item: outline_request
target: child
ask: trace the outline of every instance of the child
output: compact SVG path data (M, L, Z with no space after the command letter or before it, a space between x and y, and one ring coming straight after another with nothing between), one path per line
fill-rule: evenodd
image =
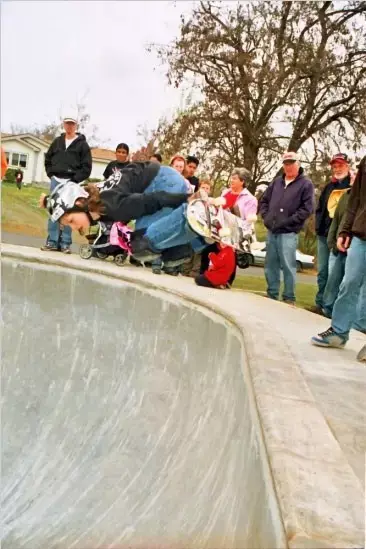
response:
M197 285L206 287L217 288L221 286L226 286L231 278L236 266L236 258L234 249L220 242L218 245L219 252L215 253L213 252L209 254L210 265L208 269L202 274L196 277L195 281Z

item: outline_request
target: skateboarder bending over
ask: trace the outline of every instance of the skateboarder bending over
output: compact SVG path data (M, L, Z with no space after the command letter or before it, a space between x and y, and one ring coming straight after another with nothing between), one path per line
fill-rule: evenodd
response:
M208 255L210 263L208 269L202 274L196 277L195 281L197 285L212 288L227 287L228 284L236 267L236 261L234 249L221 243L217 243L218 253L212 252Z
M138 220L147 219L148 223L144 228L136 231L131 236L132 255L138 260L146 262L162 256L165 265L177 265L191 256L192 250L201 250L207 245L205 241L189 228L185 215L188 198L186 192L175 193L158 190L148 193L152 185L159 189L161 179L166 186L166 179L180 177L174 169L151 162L137 162L130 164L107 180L97 184L90 184L84 187L71 182L60 184L49 196L41 195L40 205L47 208L52 220L60 222L64 226L68 226L82 234L88 231L91 225L97 224L99 220L127 223L134 219ZM157 219L154 215L159 210L163 215ZM163 208L175 208L168 212ZM182 177L182 189L185 184Z

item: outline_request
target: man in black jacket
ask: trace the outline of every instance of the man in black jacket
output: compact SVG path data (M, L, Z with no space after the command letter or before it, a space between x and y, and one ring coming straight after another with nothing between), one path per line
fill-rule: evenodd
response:
M324 306L323 297L328 278L328 266L330 253L327 242L328 233L330 228L336 207L340 198L345 191L350 188L350 167L347 155L342 153L335 154L331 161L332 175L332 179L324 188L321 193L316 210L317 257L318 265L318 277L317 275L318 291L315 300L315 307L310 310L321 315Z
M56 186L65 181L69 180L77 183L81 183L89 177L92 169L92 160L90 148L86 141L85 136L76 132L77 128L77 120L71 117L66 117L63 121L63 125L65 132L54 140L45 156L45 169L47 174L51 181L50 191L52 192ZM72 234L70 227L66 227L60 232L60 225L49 220L48 223L48 237L45 245L40 248L44 251L56 251L60 250L64 253L71 254Z

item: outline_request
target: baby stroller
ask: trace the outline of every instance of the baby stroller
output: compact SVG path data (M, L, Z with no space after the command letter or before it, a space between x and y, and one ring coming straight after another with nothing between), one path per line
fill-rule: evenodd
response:
M81 258L86 259L93 257L103 260L112 257L117 265L121 266L125 264L128 258L130 250L129 242L131 230L125 225L119 222L99 222L99 229L97 233L90 232L86 237L89 244L82 244L79 249L79 254Z

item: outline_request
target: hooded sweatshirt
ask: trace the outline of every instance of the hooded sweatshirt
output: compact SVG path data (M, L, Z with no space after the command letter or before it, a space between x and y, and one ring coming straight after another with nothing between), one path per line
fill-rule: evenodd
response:
M315 228L317 236L327 236L331 225L335 210L340 198L350 187L350 176L348 175L342 180L333 179L326 185L321 193L316 210L316 223Z
M187 201L188 194L174 194L162 191L143 194L145 190L156 176L160 169L160 165L153 162L137 162L129 164L119 172L117 172L107 180L95 185L99 188L101 200L104 210L102 217L111 220L126 223L134 219L138 219L146 215L150 215L165 207L175 208Z
M359 167L354 183L350 192L347 206L344 218L343 226L340 232L340 235L355 236L363 240L366 240L366 155L361 161Z
M92 160L90 148L83 134L77 134L76 138L66 148L65 133L54 140L45 156L45 169L49 179L53 176L62 179L67 179L79 183L89 178L92 168Z
M263 195L260 204L259 211L263 219L265 227L274 234L297 233L303 228L306 220L314 211L314 187L310 179L305 176L302 168L300 168L298 175L292 182L286 185L284 174L276 177L272 183L267 189Z

